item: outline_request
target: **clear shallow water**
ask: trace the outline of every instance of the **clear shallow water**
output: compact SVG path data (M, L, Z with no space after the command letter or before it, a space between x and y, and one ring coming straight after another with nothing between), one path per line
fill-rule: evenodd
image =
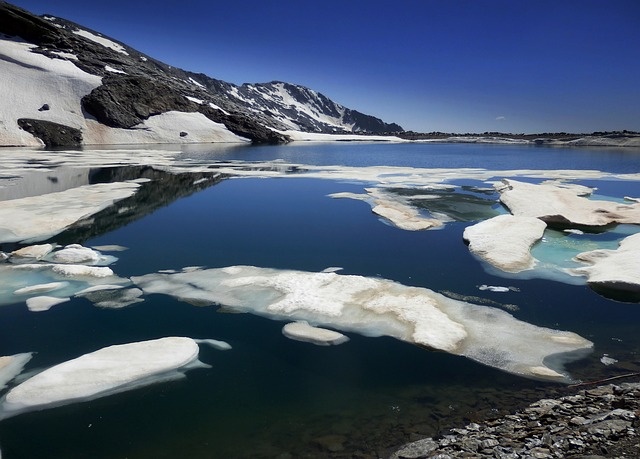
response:
M185 380L161 384L88 402L22 415L0 422L0 444L4 458L49 457L53 458L300 457L383 456L393 446L478 417L525 403L564 386L518 378L453 355L428 351L388 338L365 338L351 333L348 344L325 348L288 340L281 333L282 323L246 314L225 314L212 307L198 307L153 294L143 303L118 310L97 309L87 301L78 298L42 313L29 313L23 303L0 308L0 355L37 351L28 369L44 368L107 345L172 335L226 340L234 349L224 352L202 347L201 360L213 368L189 371ZM197 265L216 267L243 264L265 267L317 271L333 266L344 267L343 273L382 277L410 285L516 305L515 317L542 326L573 331L595 342L594 354L569 366L574 377L591 380L639 369L638 305L612 302L585 287L544 280L507 279L488 274L462 243L462 232L469 222L453 222L440 231L406 232L380 222L363 201L329 199L326 194L343 191L362 192L363 184L314 179L230 179L171 203L138 220L78 242L88 245L118 244L129 247L112 267L120 277ZM371 164L387 164L423 167L483 167L499 169L542 168L551 162L558 168L600 169L615 172L640 172L640 154L632 152L500 146L440 145L325 144L190 152L199 162L208 159L284 160L312 164L366 165L368 150ZM617 196L639 195L637 183L602 182L599 191ZM520 292L496 293L478 290L481 284L514 286ZM598 361L605 352L620 361L616 367L606 367Z

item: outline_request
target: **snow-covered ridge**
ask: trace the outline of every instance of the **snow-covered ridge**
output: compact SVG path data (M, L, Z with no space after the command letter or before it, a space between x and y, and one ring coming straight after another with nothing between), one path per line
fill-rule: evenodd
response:
M249 110L258 113L268 112L272 117L283 125L285 130L321 133L352 133L360 132L377 133L395 132L403 130L399 125L385 123L381 120L349 109L333 101L317 91L298 85L276 81L271 83L251 84L245 84L239 87L231 87L230 95L239 101L248 105Z
M0 97L4 103L0 115L0 146L74 146L100 144L186 143L233 142L281 143L291 140L283 131L333 134L377 134L402 130L398 127L339 105L316 91L287 83L250 84L238 86L204 75L181 70L153 59L112 38L64 19L51 16L39 17L3 1L0 5ZM171 123L152 120L171 113Z

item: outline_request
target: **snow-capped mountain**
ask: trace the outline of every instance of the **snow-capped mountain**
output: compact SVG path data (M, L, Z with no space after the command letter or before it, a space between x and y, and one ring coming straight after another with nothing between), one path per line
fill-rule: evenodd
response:
M63 19L46 15L40 17L0 0L0 145L31 146L68 146L72 145L207 142L247 142L278 143L290 140L287 132L295 131L338 134L358 133L375 134L403 131L401 127L344 107L317 92L302 86L282 82L236 85L167 65L97 32Z
M305 87L283 82L275 81L270 83L252 84L245 84L241 86L230 86L226 96L246 107L250 111L254 113L266 113L288 130L299 130L307 132L322 132L326 133L349 132L381 133L403 131L399 125L383 123L380 119L347 108L333 101L322 94Z

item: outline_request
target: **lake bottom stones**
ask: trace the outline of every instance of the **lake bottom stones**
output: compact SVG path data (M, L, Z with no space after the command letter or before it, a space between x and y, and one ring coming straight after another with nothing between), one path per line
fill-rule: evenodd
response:
M469 424L462 428L455 428L437 438L427 438L406 444L392 455L390 459L449 458L485 458L508 459L531 458L583 458L640 457L640 437L637 432L640 427L640 383L624 383L619 385L607 385L581 390L574 394L554 399L542 399L530 404L527 408L495 420Z

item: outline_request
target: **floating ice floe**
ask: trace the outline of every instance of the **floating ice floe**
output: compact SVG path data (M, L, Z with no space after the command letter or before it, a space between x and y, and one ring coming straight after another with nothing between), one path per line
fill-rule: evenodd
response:
M15 260L29 260L27 261L39 260L43 258L47 255L54 250L55 246L52 244L42 244L40 245L35 245L29 246L16 250L11 253L11 257Z
M224 341L217 340L211 339L195 339L196 343L200 344L204 344L209 346L215 349L224 351L227 350L231 350L232 346L228 343Z
M372 212L383 218L399 229L414 231L424 230L437 227L441 227L443 223L439 220L422 216L418 210L399 198L395 199L386 196L384 192L379 189L371 188L366 190L368 194L345 193L347 192L330 194L329 197L354 199L369 202L372 207Z
M328 267L321 271L322 272L326 273L337 272L342 270L345 268L339 267Z
M500 215L468 227L464 230L463 239L468 242L470 251L496 267L504 271L515 273L533 268L536 263L530 252L531 247L542 238L547 225L542 221L533 217L518 217L511 215Z
M128 248L123 246L117 245L101 245L99 246L92 246L93 249L98 251L111 252L115 252L124 251L128 250Z
M47 296L38 296L36 297L27 298L26 303L29 311L34 312L40 312L49 310L52 307L62 303L70 301L70 297L62 298Z
M424 288L409 287L388 280L332 273L314 273L243 266L229 267L164 274L152 274L131 278L146 294L159 293L169 295L181 300L201 304L217 304L243 312L249 312L277 320L304 321L344 331L354 332L367 336L389 336L422 346L464 356L481 363L519 375L557 381L569 381L570 377L562 369L563 362L580 358L590 351L592 343L574 333L543 328L520 321L504 311L452 299Z
M103 255L99 252L90 248L84 247L78 244L71 244L44 257L44 260L51 261L55 263L68 264L99 265L107 265L117 261L116 257Z
M64 249L55 252L50 258L50 260L57 263L72 264L91 264L97 262L100 258L100 254L97 252L89 248L83 247L77 244L67 245Z
M24 367L32 357L32 353L22 353L16 355L0 357L0 390L6 388L8 383L21 373Z
M54 366L34 376L13 388L5 395L0 406L0 418L6 418L25 412L43 409L75 402L91 400L158 382L182 377L186 370L204 365L198 361L199 348L195 340L185 337L167 337L153 340L109 346Z
M618 291L640 294L640 232L625 238L620 242L617 250L596 250L582 253L576 256L576 260L589 265L571 270L574 274L586 276L588 285Z
M104 256L100 253L77 244L69 245L60 250L54 251L56 246L52 244L29 246L12 252L9 258L10 264L0 265L0 304L6 304L24 299L30 311L38 312L47 310L53 306L70 300L70 296L80 293L91 293L91 289L119 289L131 283L126 279L117 278L109 267L90 266L86 264L107 264L117 259L110 256ZM120 307L141 301L142 292L138 289L128 289L127 293L104 294L99 298L93 298L101 307ZM70 264L84 261L85 264Z
M599 361L605 365L612 365L618 362L618 360L610 357L609 358L608 354L604 354Z
M504 293L508 292L512 290L510 287L496 286L492 286L484 284L479 286L478 285L478 289L484 291L489 291L493 292Z
M82 186L59 192L0 202L0 242L33 242L47 239L63 231L80 220L88 217L106 208L115 202L132 196L138 189L140 185L136 183L126 182L116 182Z
M61 299L66 299L81 291L93 286L114 285L122 287L131 284L129 280L116 276L110 268L106 267L46 263L16 264L0 264L0 305L30 300L30 307L40 310L49 302L54 300L34 300L33 297L42 297L46 292L46 296Z
M341 333L335 331L313 326L305 321L300 321L298 322L292 322L285 325L282 330L283 335L291 339L299 341L307 342L318 345L328 346L341 344L349 340L349 338Z
M548 223L594 227L605 226L614 223L621 223L640 224L640 203L628 204L623 204L611 201L591 200L584 197L589 191L586 187L562 185L555 183L532 184L504 178L503 185L498 187L500 194L500 201L507 206L513 215L539 218Z

